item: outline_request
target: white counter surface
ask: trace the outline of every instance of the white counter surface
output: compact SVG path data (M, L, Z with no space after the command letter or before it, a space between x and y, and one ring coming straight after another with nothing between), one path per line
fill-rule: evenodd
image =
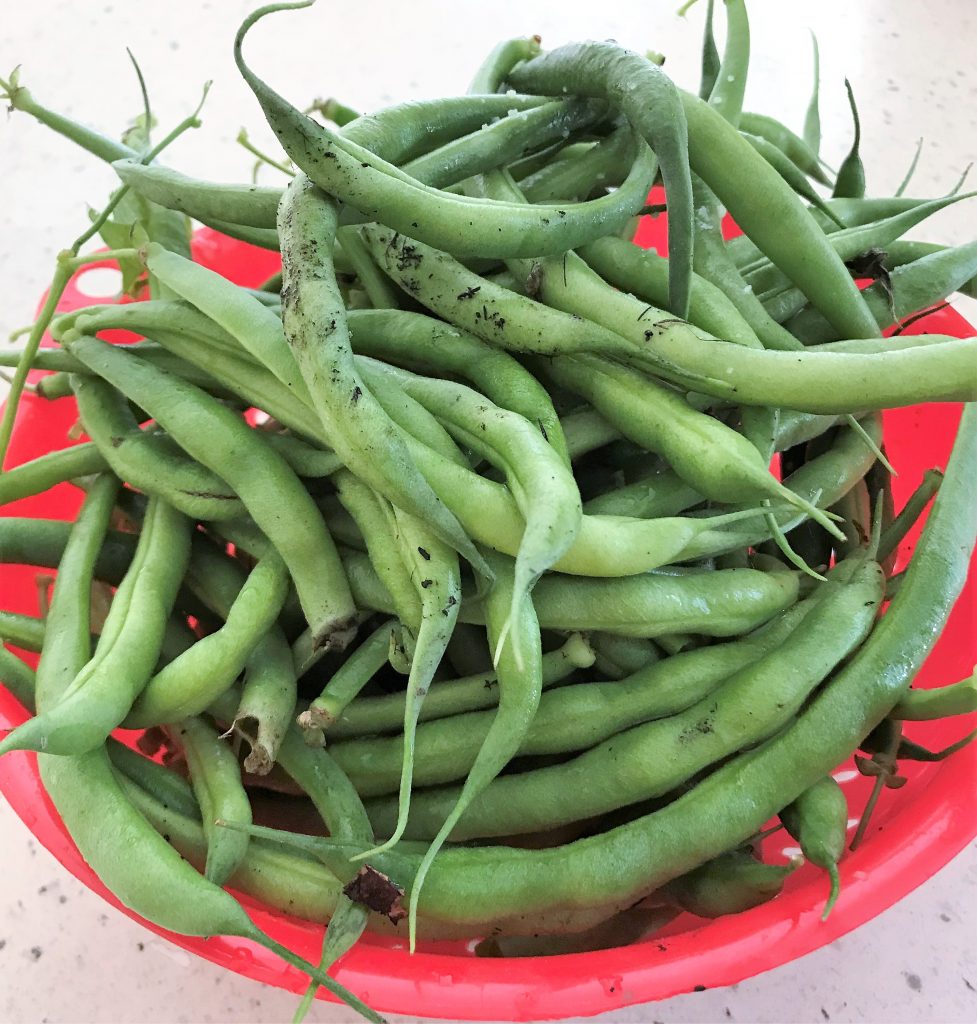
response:
M823 0L815 5L752 0L754 57L747 105L800 127L810 80L809 24L819 33L822 51L822 111L826 159L836 165L848 148L849 124L842 77L850 77L860 104L869 188L890 189L900 180L920 134L928 140L912 192L940 195L977 155L977 7L972 0ZM229 974L156 938L108 906L68 875L0 800L0 1014L1 1022L266 1022L290 1020L294 997ZM604 3L497 0L492 4L422 0L396 5L370 0L345 5L324 0L312 11L270 19L250 40L250 58L285 94L298 100L333 94L363 110L401 99L462 91L481 56L498 38L539 32L548 46L575 38L614 38L634 48L663 50L682 84L695 85L701 13L676 18L674 0ZM113 133L140 109L124 47L129 45L140 59L161 124L171 126L195 105L204 79L215 79L202 130L186 135L167 156L172 165L219 180L243 179L251 164L233 140L243 122L256 142L271 143L257 109L233 68L229 50L235 27L252 3L175 0L162 4L7 0L0 23L0 73L22 63L22 81L51 105ZM602 1022L970 1022L977 1019L977 844L972 844L941 873L877 920L814 954L742 984L607 1014ZM0 311L0 333L27 322L51 271L54 256L85 224L84 204L100 205L112 184L112 173L19 113L0 123ZM927 224L916 236L957 244L977 237L975 208L962 205ZM345 1008L318 1003L307 1019L320 1022L353 1020ZM956 304L973 320L974 304Z

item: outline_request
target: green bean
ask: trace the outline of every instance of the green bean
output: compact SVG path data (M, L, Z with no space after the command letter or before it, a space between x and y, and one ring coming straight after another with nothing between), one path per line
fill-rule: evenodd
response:
M382 159L398 165L415 159L479 129L487 123L506 118L513 111L520 112L537 107L546 102L544 97L511 94L505 95L466 95L433 100L409 101L362 116L345 126L340 134L376 154Z
M34 671L17 656L0 643L0 683L26 708L32 711L35 686L35 678Z
M524 111L509 111L505 117L454 140L425 155L403 165L403 172L424 185L440 188L446 188L492 168L517 160L529 151L542 149L550 144L562 142L572 134L592 127L603 119L606 113L606 104L593 100L570 99L550 102Z
M521 61L529 59L539 54L541 41L539 35L526 38L518 38L502 41L495 46L479 68L472 80L467 91L471 94L489 94L498 92L513 67Z
M325 444L324 432L320 420L311 408L296 402L290 390L270 372L243 353L208 344L202 345L201 339L156 331L156 336L166 345L167 349L199 367L207 367L228 390L239 396L252 407L260 408L289 429L306 438ZM78 324L84 332L99 326L82 317ZM141 306L147 303L139 303L132 306Z
M42 492L78 477L103 472L108 469L108 464L93 444L84 443L51 452L15 467L6 469L0 476L0 505L5 505Z
M648 476L642 477L625 486L596 496L583 504L585 515L612 515L640 518L650 518L674 516L688 508L701 502L703 497L687 484L671 469L663 468Z
M809 182L807 177L801 169L775 145L762 137L743 132L742 136L778 173L795 192L836 224L839 229L844 229L847 225L837 217L833 210Z
M290 185L280 211L283 237L284 325L286 337L308 383L314 406L335 450L354 473L400 507L428 522L436 533L473 564L481 564L478 554L451 512L447 510L409 458L402 437L363 382L353 362L343 306L329 258L336 227L335 205L300 174ZM332 325L325 344L321 333L323 324ZM385 454L381 463L374 453L380 449Z
M433 685L420 711L419 722L445 719L467 712L494 707L498 700L498 677L494 668L457 679L440 681ZM376 733L392 732L402 727L404 718L405 694L396 693L372 697L360 697L336 714L333 722L325 724L330 739L340 739ZM543 653L541 686L544 690L563 682L578 669L588 668L594 664L594 652L582 635L573 633L558 650Z
M622 111L634 130L655 153L659 160L669 206L669 242L671 256L669 282L670 307L677 316L685 317L688 309L692 269L692 236L693 206L685 121L679 94L670 79L653 63L612 43L588 43L567 45L536 57L514 68L509 80L518 88L527 87L554 95L572 89L575 94L604 98ZM529 256L542 256L551 254L538 247ZM608 224L602 235L612 233L614 227Z
M693 169L727 208L734 219L841 333L851 337L875 335L878 330L844 264L828 243L821 229L782 178L708 105L686 93L681 93L689 128L689 153Z
M899 240L887 246L884 264L887 269L893 270L904 265L934 254L943 252L951 247L939 244L917 241ZM977 294L977 282L972 279L959 289L960 293L972 298Z
M0 563L22 564L57 569L68 542L70 524L64 521L0 516ZM109 532L100 550L96 547L95 577L116 585L122 578L131 560L136 540L131 534Z
M633 350L624 339L594 323L586 323L547 307L527 297L492 284L467 268L448 254L376 225L369 225L359 230L380 265L405 291L446 320L496 346L512 351L548 355L576 351L599 352L624 358Z
M24 650L39 652L42 648L45 633L44 620L12 612L0 611L0 637L5 642L11 643Z
M789 635L787 641L725 680L716 690L678 715L642 725L613 737L568 762L496 780L475 799L451 836L456 842L475 837L508 835L556 826L665 794L709 765L770 738L787 725L816 686L867 637L883 596L882 571L874 561L854 571L850 583L827 583L828 590ZM426 839L442 820L456 793L450 789L415 795L407 836ZM371 806L371 819L379 833L389 827L389 805L381 802ZM832 644L824 644L825 634L832 636Z
M864 167L859 152L861 137L860 119L851 84L846 77L845 84L854 127L854 137L851 149L839 168L832 194L832 198L864 198L866 185Z
M803 140L806 145L815 156L819 155L821 143L821 125L819 105L820 79L820 66L819 43L812 29L811 36L813 51L813 84L811 96L805 115L803 134Z
M701 53L701 69L699 95L704 101L708 99L717 80L721 62L715 40L713 28L714 6L714 0L708 0L704 26Z
M760 862L748 851L732 851L712 860L666 884L661 891L664 897L674 902L684 911L706 918L714 918L743 912L779 896L786 878L800 865L797 861L783 865L771 865Z
M955 683L930 689L912 689L905 694L890 712L890 718L903 721L929 721L946 717L970 714L977 710L977 673Z
M391 848L399 839L407 822L414 766L414 740L422 707L458 617L461 595L461 580L457 555L418 520L401 510L393 509L397 540L421 605L421 617L411 660L404 705L403 734L404 739L400 781L398 821L388 840L377 849Z
M929 215L959 200L973 197L973 192L918 205L905 213L898 214L888 219L846 229L827 236L829 243L842 259L853 260L873 248L883 248L906 231ZM779 321L786 320L805 306L805 300L800 290L789 286L784 278L771 266L760 263L751 276L763 302L773 317Z
M604 448L621 437L620 432L594 410L586 408L563 417L561 424L566 441L571 463L592 452Z
M581 249L580 254L607 282L661 308L667 305L667 259L624 240L609 236L590 243ZM716 337L735 343L759 347L757 335L736 306L719 287L697 273L692 278L688 322Z
M724 54L713 85L707 97L702 97L727 121L735 127L739 124L745 92L750 55L750 29L744 0L726 0L725 6L727 30Z
M355 521L366 544L366 548L378 575L394 601L400 621L415 635L420 627L422 615L420 597L411 577L410 569L404 559L404 552L398 542L392 505L348 471L341 471L335 481L340 502Z
M826 775L803 792L799 797L780 812L780 817L789 834L799 842L803 854L809 861L827 872L830 880L830 891L821 919L826 920L837 901L840 891L840 880L837 865L844 851L847 833L848 805L844 791L832 776Z
M745 112L741 115L739 128L744 131L765 138L779 148L808 175L821 184L831 185L830 179L822 168L822 163L817 154L808 143L778 121L771 117L754 113Z
M153 793L158 800L181 815L197 822L202 823L202 813L197 799L191 787L184 777L128 747L111 737L105 747L117 776L123 776L140 787Z
M269 552L254 568L224 613L225 623L215 632L201 639L182 655L162 668L150 681L133 706L125 722L126 728L145 728L162 723L175 722L205 710L213 700L232 685L261 639L266 635L278 616L287 590L287 575L280 557ZM218 585L212 576L211 586Z
M120 478L139 490L162 497L190 518L208 520L238 517L244 513L244 507L234 492L218 475L191 459L167 436L142 431L124 396L112 386L97 378L72 375L71 382L83 426L102 456Z
M670 633L689 632L712 636L728 636L750 631L794 601L798 587L796 577L788 574L770 574L749 570L728 570L720 572L674 577L653 574L605 580L582 578L571 581L557 575L545 576L537 585L532 596L542 628L563 630L596 629L628 636L652 638ZM478 605L462 606L462 621L480 621L483 612Z
M492 404L480 394L464 386L413 375L387 367L384 372L392 374L405 390L441 418L451 432L505 473L509 486L526 524L516 557L515 584L512 612L513 622L519 617L519 607L543 572L547 571L568 551L579 531L582 517L580 496L574 478L563 461L532 424L522 417Z
M245 228L266 229L274 227L278 202L281 198L282 189L252 184L220 184L219 197L210 183L200 181L159 165L144 165L122 156L114 157L113 168L121 180L147 199L162 206L178 210L206 223L212 220Z
M732 398L746 405L776 405L817 413L844 413L909 405L927 401L970 401L977 397L977 360L974 355L977 339L958 339L944 343L885 352L885 370L879 368L879 355L836 352L780 352L749 349L704 339L682 325L659 321L649 333L648 350L658 362L658 372L669 380L721 398Z
M495 578L490 581L480 578L480 586L487 589L484 598L490 647L494 652L499 681L499 703L495 716L463 785L421 861L410 889L409 925L410 947L413 952L416 939L418 905L425 878L442 846L474 803L516 754L538 708L542 687L542 656L539 626L531 598L517 604L518 585L515 574L500 558L492 557L490 563Z
M245 771L260 775L270 772L275 762L283 738L294 717L297 698L297 673L290 646L280 628L273 627L250 652L245 669L245 676L235 722L253 722L256 726L250 752L244 762Z
M321 728L338 734L341 726L351 714L350 705L354 708L385 698L368 698L357 701L357 695L376 673L387 663L394 623L388 620L376 629L346 660L329 680L321 693L298 718L298 724L304 729ZM399 728L403 724L405 695L399 694L394 725ZM421 718L425 717L422 709Z
M925 472L920 483L896 518L882 533L879 544L879 559L884 560L895 551L905 538L908 532L918 520L929 503L938 492L944 480L944 474L935 468Z
M96 749L121 722L151 676L159 656L163 632L189 557L191 523L160 499L151 499L132 563L115 594L93 657L64 690L63 697L47 710L27 722L0 744L0 754L12 749L42 749L54 755L80 755Z
M580 154L564 150L564 156L519 179L520 187L529 202L540 203L586 199L601 188L617 187L626 178L631 160L636 150L636 138L629 124L617 127L607 136ZM515 164L509 167L515 175Z
M736 267L727 249L721 230L722 211L718 199L699 177L695 176L692 181L696 205L694 265L695 271L719 289L746 322L762 346L780 349L799 347L792 337L771 317Z
M190 779L201 813L202 826L207 842L205 877L217 885L224 885L238 869L247 853L250 837L241 833L235 833L216 827L215 820L222 818L252 822L250 801L242 783L238 760L230 746L219 737L213 725L204 718L191 716L166 731L186 758Z
M831 446L824 453L809 461L785 479L785 484L809 500L821 502L830 508L862 478L875 462L874 450L865 444L861 434L847 425L832 440ZM704 531L690 542L683 554L687 560L718 554L748 546L754 546L770 537L770 521L758 517L722 531L720 537ZM881 443L881 416L865 418L863 427L876 447ZM782 513L775 513L779 526L785 531L791 530L802 520Z
M621 679L647 666L658 662L662 654L656 644L651 641L608 634L598 633L589 637L596 656L594 664L598 673L608 676L613 679Z
M392 375L386 373L376 361L360 356L354 356L354 365L378 404L396 426L407 435L463 468L469 469L469 461L460 450L446 429L430 411L405 391L400 382Z
M273 538L295 581L304 609L318 645L345 644L355 611L332 540L314 504L285 461L257 439L238 416L195 388L101 341L80 336L67 341L66 347L149 412L189 455L227 479L258 524Z
M337 235L336 249L344 254L351 264L359 283L366 293L370 304L374 309L396 309L401 304L394 290L379 270L353 229L348 227L338 230Z

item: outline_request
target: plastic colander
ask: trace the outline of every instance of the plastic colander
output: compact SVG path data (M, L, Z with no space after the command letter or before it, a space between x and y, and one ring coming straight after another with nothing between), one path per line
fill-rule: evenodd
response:
M451 1019L528 1021L598 1013L697 989L730 985L800 957L867 922L932 876L977 835L977 747L975 743L943 763L904 763L899 770L910 780L900 791L884 791L863 845L842 860L842 897L826 923L819 920L827 889L824 876L808 865L792 874L781 897L745 913L710 921L683 914L651 939L613 950L561 956L506 960L475 957L472 942L421 943L412 957L400 939L367 935L340 962L335 976L377 1010ZM0 759L0 790L33 834L74 875L116 907L179 946L255 980L298 992L306 987L305 977L253 943L239 938L187 938L153 927L118 903L82 859L41 787L34 754L15 752ZM897 506L904 502L926 468L945 465L961 409L957 405L923 405L885 414L886 450L899 472L892 485ZM968 585L915 685L943 685L969 674L977 657L976 575L971 571ZM8 463L10 467L65 445L76 415L73 399L46 401L29 394L22 401ZM278 256L204 229L194 235L194 258L242 285L255 286L279 268ZM308 959L318 960L323 927L271 910L244 896L242 901L261 928ZM72 518L80 505L80 492L67 484L2 508L0 515ZM2 608L38 614L34 569L1 565ZM104 285L104 271L94 267L81 270L65 292L60 311L111 300L117 284ZM943 747L974 727L974 720L958 719L934 723L907 723L906 735L931 747ZM854 830L871 785L849 763L838 766L835 776L847 792ZM931 315L908 330L966 336L974 330L949 308ZM25 719L25 710L0 685L0 729L9 729ZM798 851L782 831L766 840L765 859L780 862ZM663 219L644 218L636 239L663 251ZM899 549L900 564L906 564L918 527Z

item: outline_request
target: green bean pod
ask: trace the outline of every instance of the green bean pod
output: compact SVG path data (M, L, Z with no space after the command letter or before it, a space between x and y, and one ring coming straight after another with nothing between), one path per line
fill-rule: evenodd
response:
M890 713L890 718L901 721L929 721L946 717L969 714L977 710L977 673L955 683L930 689L913 689L907 692Z
M802 351L794 352L760 351L703 339L685 326L659 320L649 331L648 347L662 376L690 388L750 405L777 405L797 410L825 414L899 407L929 401L972 401L977 399L977 338L947 340L944 344L924 345L877 354Z
M516 174L516 165L510 165L510 171L519 178L519 185L528 202L539 203L587 199L598 189L618 186L627 176L635 152L636 138L629 124L621 124L608 135L582 152L572 152L569 146L562 155L523 177Z
M81 755L101 746L110 732L121 723L151 676L159 657L164 630L189 558L191 523L159 498L150 500L132 564L115 594L94 655L65 690L61 699L11 733L0 745L0 754L13 749L33 749L59 755Z
M529 60L513 69L509 80L516 86L556 95L567 92L604 98L622 111L634 130L654 151L659 160L669 206L669 242L671 255L669 280L670 308L683 319L688 311L692 269L692 235L693 205L685 118L679 94L671 80L654 63L613 43L590 43L563 46ZM541 256L550 254L539 249L528 256ZM611 234L613 228L600 233Z
M252 736L251 749L244 763L245 770L258 775L268 774L274 765L284 736L294 717L297 700L297 675L291 649L280 627L274 625L250 653L245 668L245 676L234 724L242 722L255 723L248 734Z
M45 491L61 483L83 476L104 472L109 468L108 463L92 443L80 443L57 451L53 451L15 467L5 469L0 476L0 505L4 505Z
M831 181L823 169L816 151L803 139L780 122L771 117L750 112L742 112L739 126L742 130L763 137L775 145L808 175L820 184L831 185Z
M608 283L659 307L667 308L667 259L623 239L608 236L590 243L580 250L580 254ZM759 347L756 333L739 310L723 291L710 281L696 273L692 277L688 321L715 337L735 343Z
M559 454L566 455L566 449L559 420L547 391L516 359L470 335L431 318L404 311L361 310L349 314L350 341L355 352L391 362L416 371L440 374L456 374L470 380L487 397L500 406L520 414L537 426L544 437Z
M661 891L662 895L688 913L710 919L743 912L769 901L779 895L787 878L799 866L797 862L780 865L763 864L748 852L736 850L718 857L666 884Z
M176 722L205 710L213 700L230 687L244 667L255 648L277 619L287 592L287 573L281 559L270 552L254 568L226 611L226 622L215 632L201 639L182 655L162 668L149 682L124 721L126 728L146 728L163 723Z
M707 104L682 91L681 96L689 127L689 155L693 168L726 207L736 222L794 282L841 333L850 337L875 335L878 329L845 266L828 243L822 231L795 194L774 169Z
M363 703L355 701L358 693L387 662L395 623L391 621L385 621L350 655L329 680L323 690L298 717L298 724L304 729L333 729L347 717L351 703L355 707ZM403 711L404 696L400 695L396 718L395 727L401 726L404 720Z
M822 920L827 919L838 898L840 891L838 863L843 854L847 835L848 805L843 789L832 776L827 775L803 792L799 797L780 812L780 818L789 834L797 840L805 857L814 864L827 872L830 879L830 893L822 914Z
M215 826L216 820L222 818L251 822L252 818L250 801L242 783L239 763L230 746L219 737L213 725L203 718L192 716L167 729L168 734L185 756L194 793L200 806L202 825L207 842L205 877L218 886L224 885L240 866L247 852L250 838L245 834L232 832Z
M0 642L0 683L26 708L32 711L34 704L34 695L36 684L34 671L21 659Z
M72 375L71 383L84 429L102 456L118 477L139 490L162 497L190 518L209 520L238 517L244 514L244 507L236 494L220 476L190 458L166 435L141 430L124 396L116 389L98 378Z

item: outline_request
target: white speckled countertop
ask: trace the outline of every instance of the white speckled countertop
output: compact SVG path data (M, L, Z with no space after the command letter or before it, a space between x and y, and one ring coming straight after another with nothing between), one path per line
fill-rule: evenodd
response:
M977 4L972 0L820 0L817 5L751 0L754 54L747 105L800 125L810 81L809 25L822 43L822 117L828 162L837 163L847 149L850 127L841 79L850 77L860 104L869 187L891 189L900 180L920 134L928 139L913 192L943 193L977 154ZM291 1019L294 997L227 973L160 940L103 903L60 867L0 799L0 1022L267 1022ZM395 6L376 0L343 5L323 0L295 33L281 20L254 36L252 57L288 96L335 95L364 110L400 99L462 90L480 58L497 38L539 32L549 46L574 38L615 38L629 46L663 50L684 84L694 84L701 14L694 11L687 22L673 15L678 0L619 0L614 4L497 0L492 5L425 0ZM229 50L234 28L252 3L173 0L166 4L6 0L0 27L0 72L22 62L24 83L57 108L113 132L140 109L124 46L139 55L161 123L173 124L196 104L203 80L215 79L202 130L185 136L169 154L174 165L220 180L245 178L251 164L233 140L243 120L258 143L269 141L255 106L233 68ZM977 1021L977 844L972 844L941 873L877 920L814 954L742 984L612 1013L600 1019L610 1022L962 1022ZM54 254L84 225L84 202L98 205L112 185L112 173L20 114L0 124L0 310L0 334L27 321L49 277ZM961 205L926 224L917 236L956 244L977 237L975 208ZM346 1009L318 1002L308 1021L352 1021ZM973 320L975 303L956 305Z

